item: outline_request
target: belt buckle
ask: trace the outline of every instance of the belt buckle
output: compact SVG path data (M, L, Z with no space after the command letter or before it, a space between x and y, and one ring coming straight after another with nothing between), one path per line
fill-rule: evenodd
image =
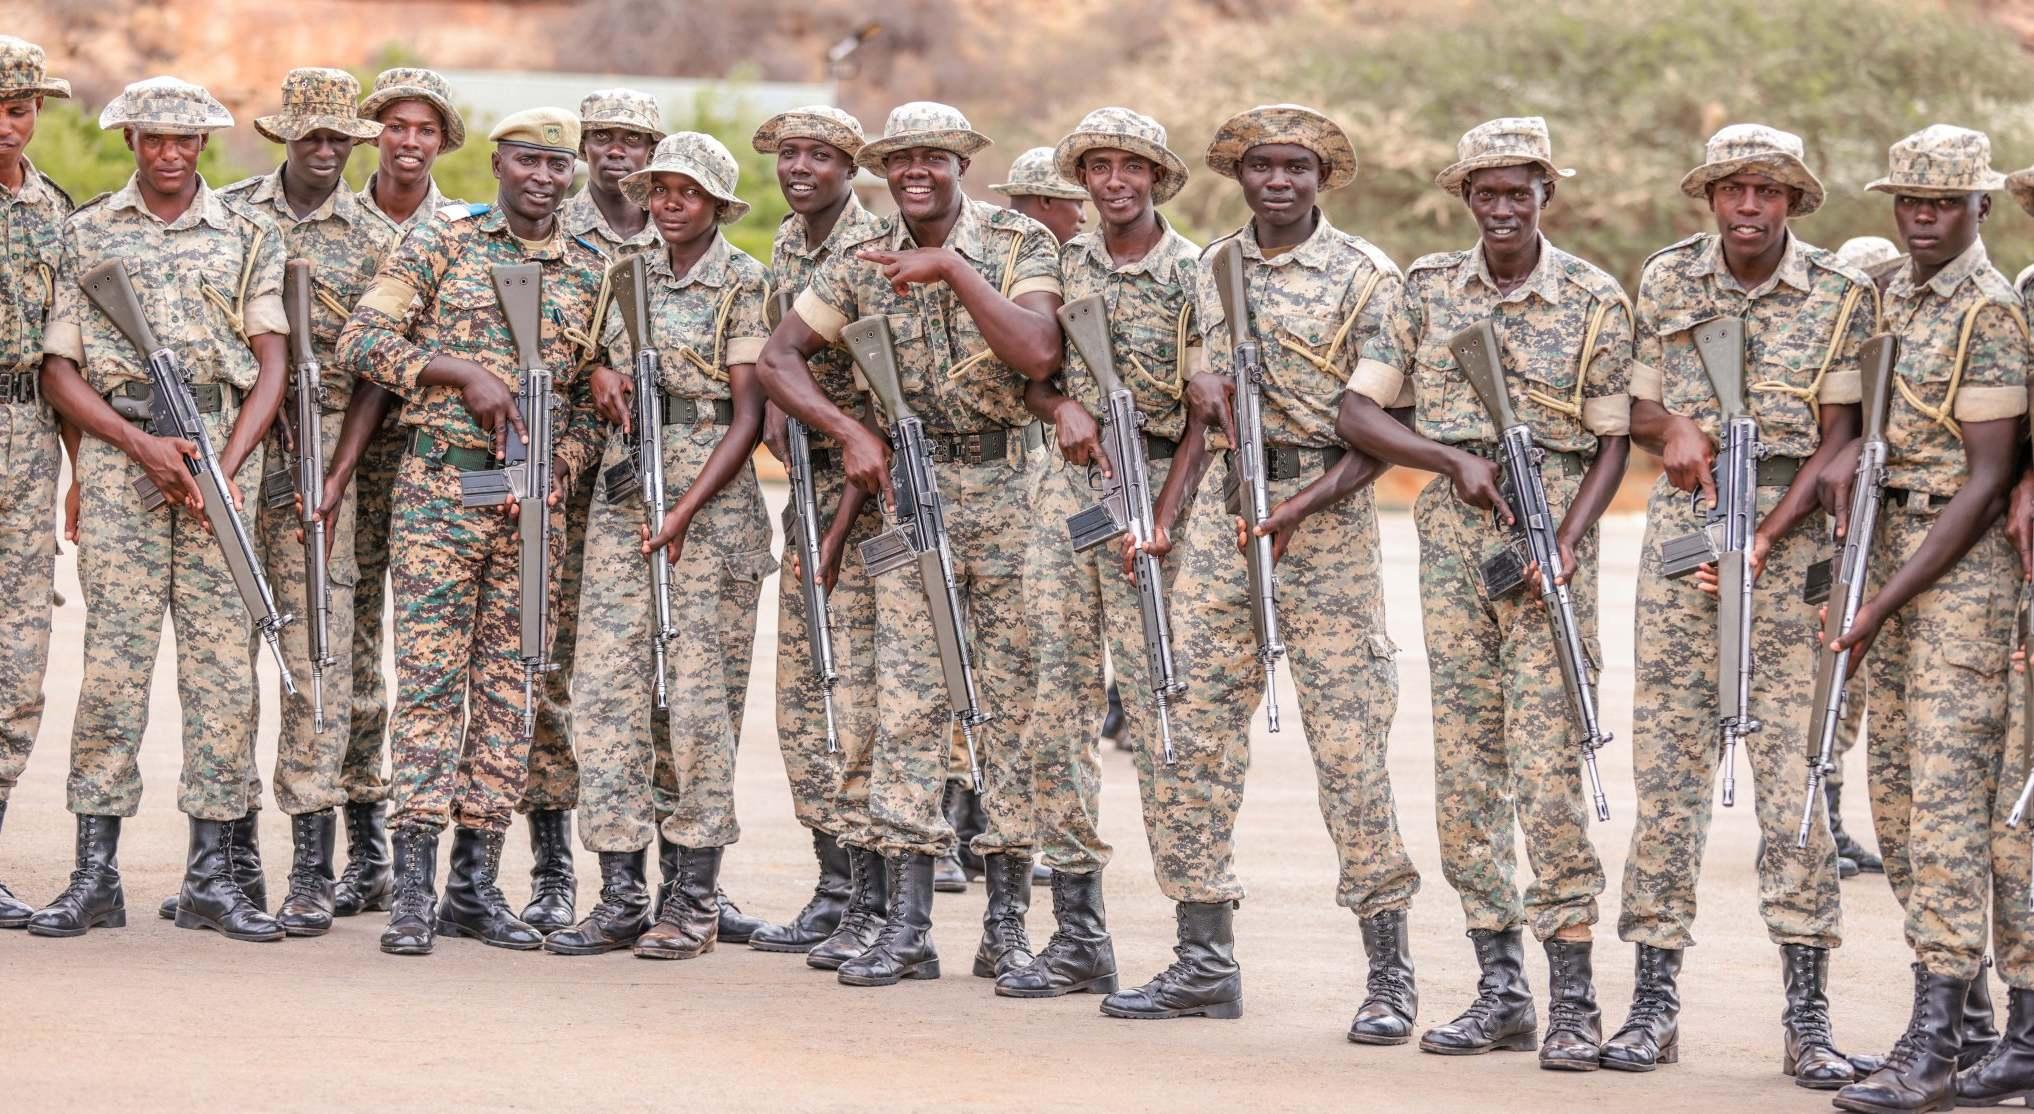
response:
M984 461L984 434L975 433L962 436L959 445L961 461L970 466L980 466Z
M450 448L449 443L439 438L428 435L423 435L430 438L431 447L423 454L425 460L434 466L443 466Z
M36 373L24 370L13 373L9 396L12 402L22 404L33 403L37 398L37 385Z

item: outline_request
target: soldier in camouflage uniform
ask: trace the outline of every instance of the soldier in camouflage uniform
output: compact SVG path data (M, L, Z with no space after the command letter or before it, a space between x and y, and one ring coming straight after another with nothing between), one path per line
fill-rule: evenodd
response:
M732 792L736 739L726 695L720 615L729 595L755 603L748 572L770 553L769 526L750 456L761 429L762 399L752 374L764 337L764 267L725 241L719 226L738 220L750 207L736 197L737 165L725 146L701 132L680 132L660 141L647 167L622 179L630 200L645 207L665 246L645 255L649 289L645 331L661 357L664 428L634 431L646 451L661 452L668 489L677 493L655 536L644 542L641 497L622 485L634 479L628 428L634 423L631 376L611 369L634 367L637 351L612 306L603 314L608 366L595 370L592 392L612 431L601 463L607 490L593 507L587 538L587 579L581 607L581 675L601 700L574 703L572 733L579 748L582 837L601 859L602 901L580 925L549 937L547 950L585 955L631 945L642 958L691 959L715 948L721 916L715 890L724 847L739 838ZM664 646L668 676L652 682L652 642L657 636L645 561L671 561L671 620L677 636ZM644 862L654 827L678 848L675 881L652 927ZM668 745L673 799L653 801L654 751ZM613 297L630 296L618 267L607 279ZM665 709L652 704L654 683L668 685ZM644 727L658 717L669 727L662 737Z
M989 827L974 843L989 864L989 904L973 971L990 978L1031 959L1023 927L1034 837L1022 740L1033 681L1022 572L1044 446L1021 401L1025 384L1053 375L1061 363L1059 268L1051 233L1027 217L967 199L959 187L972 156L990 143L950 106L915 101L891 112L883 136L861 149L858 165L885 176L900 212L857 245L844 244L817 269L767 347L758 367L772 402L842 446L847 478L866 490L890 493L882 440L828 399L805 364L855 319L886 314L895 345L904 399L926 426L950 537L953 574L967 601L967 627L983 709L996 717L977 735L985 761ZM838 978L848 985L890 985L902 978L938 978L940 962L929 938L933 857L953 847L955 835L941 807L951 716L940 677L931 618L915 571L902 570L877 582L877 671L881 691L869 789L870 841L885 854L891 874L889 921L866 952L840 965Z
M1055 147L1036 147L1023 152L1013 162L1006 182L990 184L989 189L1006 197L1010 208L1045 225L1060 244L1066 244L1086 225L1084 204L1089 196L1083 187L1068 178L1066 172L1056 168Z
M1458 892L1482 974L1475 1000L1463 1015L1422 1035L1421 1050L1450 1056L1536 1047L1536 1012L1524 969L1521 927L1529 925L1546 950L1550 974L1549 1022L1539 1057L1543 1069L1595 1069L1602 1025L1593 987L1591 928L1605 876L1588 838L1577 725L1540 593L1526 587L1494 597L1480 575L1486 560L1511 541L1492 513L1514 526L1498 463L1500 432L1448 345L1457 332L1488 320L1498 329L1497 359L1518 416L1531 430L1550 507L1559 518L1559 557L1585 643L1594 646L1596 521L1614 495L1629 449L1630 307L1614 278L1542 237L1538 221L1561 180L1573 174L1554 163L1544 119L1499 118L1470 129L1435 185L1463 201L1482 236L1472 249L1424 256L1410 267L1379 332L1366 343L1342 405L1342 432L1363 453L1437 473L1416 502L1425 639L1435 702L1435 797L1444 874ZM1349 1031L1351 1041L1382 1044L1407 1040L1416 1008L1403 915L1364 925L1372 971L1399 969L1404 986L1371 985L1373 999ZM1522 896L1514 875L1514 823L1523 832L1535 878ZM1409 429L1385 411L1410 401L1415 412Z
M101 128L122 130L138 171L122 189L82 206L66 223L53 312L44 338L43 391L63 418L90 435L77 450L82 497L78 563L89 615L83 680L73 735L68 805L78 816L78 868L65 892L29 920L30 932L63 937L126 921L115 856L121 819L136 814L142 793L136 755L145 729L148 687L166 608L176 633L185 758L178 805L191 818L187 869L174 913L178 927L214 929L236 940L278 940L285 931L242 891L259 878L239 861L236 836L248 817L258 689L245 652L253 631L247 608L234 588L220 542L202 524L202 497L182 458L193 446L142 430L151 392L144 357L86 297L79 282L94 266L117 260L129 274L154 335L179 358L221 469L241 493L255 491L261 474L262 441L279 407L286 372L281 287L285 246L272 220L209 188L195 168L210 132L232 126L231 116L205 89L161 76L128 87L100 116ZM147 512L132 485L145 476L166 494L170 505Z
M832 518L816 525L830 561L826 616L838 678L832 690L838 750L828 751L824 688L812 671L808 614L800 582L797 546L787 542L780 570L776 654L777 731L796 818L812 835L820 875L812 898L791 921L760 928L749 941L758 950L807 954L809 964L830 970L866 949L882 921L885 901L883 859L872 845L867 794L875 723L875 596L871 580L848 551L883 528L879 504L845 479L839 445L808 432L815 504ZM814 105L777 114L760 126L751 141L757 152L774 156L778 183L790 209L775 234L770 268L773 298L797 296L820 265L844 248L877 236L880 223L854 196L855 157L865 143L858 119L832 106ZM808 365L814 380L834 405L859 420L867 407L846 351L832 345L817 352ZM784 453L783 413L769 407L765 433L773 452ZM786 539L797 537L796 507L786 507L782 523Z
M1026 741L1041 858L1050 869L1057 932L1031 963L998 978L998 995L1049 998L1080 990L1108 994L1117 988L1117 968L1105 918L1101 876L1113 851L1099 833L1101 763L1094 713L1105 701L1104 651L1119 664L1147 661L1136 583L1121 575L1117 546L1076 553L1068 546L1066 519L1094 501L1103 458L1097 422L1105 402L1095 377L1070 343L1059 382L1032 384L1027 400L1034 413L1055 425L1064 465L1043 480L1024 576L1031 599L1031 637L1037 662L1036 696ZM1062 280L1068 300L1099 294L1104 300L1115 363L1139 410L1150 484L1162 486L1185 431L1184 383L1204 365L1204 350L1193 320L1199 248L1176 232L1156 209L1183 188L1189 173L1157 122L1124 107L1091 111L1054 150L1059 174L1082 181L1102 217L1100 226L1061 247ZM1138 697L1126 706L1147 809L1158 809L1151 772L1162 749L1148 697L1148 673L1139 671Z
M51 599L57 546L49 518L60 468L57 421L40 403L37 389L45 323L54 302L64 219L73 208L69 196L25 157L45 97L69 98L69 82L48 75L40 46L0 34L0 331L0 419L5 421L4 461L11 488L0 502L0 595L16 601L0 659L0 821L4 821L9 794L27 764L43 711L42 680L48 656L51 624L50 611L34 602ZM24 928L34 910L0 883L0 928Z
M347 421L328 473L328 491L359 474L355 486L355 591L350 660L354 674L349 711L349 736L342 769L349 860L335 890L335 916L351 916L365 910L386 911L392 892L385 810L388 786L383 770L389 690L382 669L391 490L406 447L393 399L375 383L357 380ZM362 206L388 227L391 246L439 211L457 203L442 195L430 173L437 158L463 146L466 128L451 102L451 88L441 76L426 69L396 68L381 72L357 111L360 118L379 123L378 166L357 196ZM338 506L328 501L325 506L330 521Z
M1336 399L1401 280L1397 267L1374 244L1335 228L1315 204L1319 192L1343 187L1355 178L1356 156L1342 128L1315 111L1294 104L1249 109L1223 123L1205 156L1211 170L1237 180L1254 218L1236 233L1245 262L1250 332L1261 340L1263 425L1272 512L1259 531L1273 537L1283 631L1318 778L1320 806L1340 863L1337 900L1367 922L1391 923L1407 909L1420 881L1398 831L1385 758L1397 690L1393 646L1384 630L1376 521L1368 485L1382 469L1371 457L1343 450L1334 431ZM1235 828L1250 751L1250 723L1267 683L1256 653L1238 520L1216 511L1192 519L1173 592L1175 645L1191 686L1175 717L1175 765L1141 763L1146 825L1161 893L1177 903L1177 961L1142 986L1111 994L1100 1008L1117 1017L1241 1016L1241 975L1234 957L1233 911L1245 892L1233 869ZM1208 352L1208 369L1187 384L1189 418L1155 513L1158 523L1173 522L1204 465L1206 429L1235 445L1235 421L1226 392L1238 329L1231 331L1205 254L1196 279L1196 315ZM1150 550L1168 553L1171 539L1161 532Z
M1762 125L1737 123L1710 138L1705 161L1682 180L1681 192L1708 204L1717 228L1661 250L1648 261L1639 286L1637 360L1632 386L1634 435L1666 463L1649 499L1637 594L1633 757L1638 806L1624 876L1619 937L1636 945L1636 983L1630 1016L1604 1048L1604 1067L1639 1072L1678 1060L1678 975L1696 916L1696 892L1718 767L1717 607L1713 568L1679 581L1663 576L1660 552L1666 541L1702 529L1704 518L1690 499L1713 500L1715 459L1722 423L1715 390L1695 346L1692 329L1718 316L1745 322L1745 396L1762 444L1751 560L1759 588L1752 606L1752 652L1757 668L1748 706L1762 729L1745 737L1763 846L1758 860L1760 913L1781 953L1783 976L1783 1068L1803 1086L1830 1090L1854 1079L1853 1063L1833 1046L1825 988L1830 950L1842 943L1836 847L1827 827L1815 825L1806 848L1798 848L1819 612L1799 594L1808 566L1828 554L1828 528L1816 502L1816 476L1860 428L1858 347L1875 329L1876 292L1862 271L1797 238L1788 221L1819 209L1825 189L1803 162L1800 138Z
M409 439L394 493L391 562L396 618L398 695L390 733L396 785L394 814L396 894L381 948L394 954L426 954L433 945L434 874L439 830L455 824L452 870L435 929L516 950L537 948L542 936L514 915L496 884L502 840L526 776L529 744L518 723L524 679L518 644L520 578L515 517L497 508L465 508L460 503L460 473L500 467L495 450L513 424L522 377L490 276L491 266L535 262L543 267L541 356L566 400L557 410L554 497L594 463L600 434L586 375L601 275L601 254L564 230L558 216L579 144L578 118L567 110L539 107L506 117L491 133L499 203L442 215L413 232L385 262L340 335L340 358L403 402L401 417ZM553 570L562 551L562 531L553 533Z
M1989 260L1979 231L2003 177L1991 169L1989 137L1967 129L1935 124L1891 146L1890 173L1866 188L1893 195L1893 214L1911 261L1883 291L1881 327L1900 340L1887 425L1887 473L1884 507L1872 557L1873 592L1835 646L1871 655L1867 752L1875 826L1889 881L1906 914L1906 939L1916 955L1914 1007L1908 1027L1879 1070L1837 1093L1837 1108L1862 1111L1937 1109L1951 1102L1970 982L1982 976L1992 817L2008 715L2006 682L2019 584L2013 549L1996 512L2012 481L2027 393L2030 356L2027 325L2019 298ZM1857 453L1855 441L1823 469L1824 500L1844 527Z

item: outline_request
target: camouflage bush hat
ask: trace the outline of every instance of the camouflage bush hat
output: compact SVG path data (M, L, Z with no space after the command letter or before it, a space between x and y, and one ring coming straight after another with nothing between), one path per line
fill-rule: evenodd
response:
M133 128L147 133L175 135L201 135L233 126L234 121L229 111L204 88L171 76L155 76L130 85L102 110L98 124L105 130Z
M990 184L989 190L1011 197L1027 195L1086 201L1088 195L1084 188L1060 176L1054 168L1054 149L1049 147L1036 147L1025 151L1014 160L1006 182Z
M378 121L382 111L395 102L403 100L420 100L435 108L443 120L446 134L439 155L448 154L462 147L467 139L465 125L452 103L452 92L448 82L434 71L422 68L403 67L385 70L376 77L372 91L360 104L358 114L361 118Z
M1451 194L1458 193L1463 183L1476 171L1521 165L1538 165L1552 179L1573 177L1575 170L1558 167L1552 160L1549 132L1546 122L1542 117L1495 118L1469 130L1458 142L1457 159L1435 177L1436 186Z
M0 101L38 95L70 98L70 87L67 80L51 77L47 75L45 53L40 46L14 36L0 34Z
M503 118L489 133L489 142L515 144L577 156L580 144L581 130L578 116L566 109L546 106L522 110Z
M645 167L624 177L620 184L623 193L637 206L647 209L652 174L683 174L697 183L711 196L723 203L717 219L722 225L738 221L749 212L750 206L736 195L740 169L732 153L715 137L699 132L678 132L658 142L650 161Z
M1243 155L1252 148L1268 144L1295 144L1314 152L1324 166L1319 190L1324 192L1345 186L1354 180L1357 164L1356 155L1345 131L1319 111L1295 104L1276 104L1255 107L1231 117L1220 126L1206 153L1204 162L1215 172L1233 179Z
M882 137L867 143L856 155L857 165L880 175L885 157L897 151L922 147L948 151L966 160L992 143L989 138L974 130L964 115L956 108L935 102L917 101L900 105L889 113Z
M1902 139L1889 148L1889 174L1866 185L1866 190L1901 195L1936 198L1996 190L2006 185L2007 179L1991 167L1991 144L1986 133L1951 125L1935 124Z
M865 145L862 125L856 117L836 107L824 105L815 105L797 108L772 116L759 127L752 138L753 149L760 153L776 153L784 140L796 138L812 139L832 145L854 158Z
M579 105L579 119L583 133L599 128L622 129L650 134L653 142L663 140L668 133L664 128L661 110L655 98L648 94L626 89L598 90L587 95Z
M1160 178L1152 185L1153 204L1162 204L1177 195L1188 179L1189 173L1184 160L1166 146L1167 134L1164 127L1151 118L1126 108L1112 106L1090 111L1054 149L1054 162L1057 173L1068 181L1078 183L1080 158L1089 151L1107 149L1123 150L1151 161L1161 169Z
M1836 249L1836 255L1842 261L1860 269L1868 271L1900 256L1902 252L1892 241L1883 237L1867 235L1850 238Z
M360 92L358 82L350 73L338 69L308 67L293 69L285 76L282 87L282 113L255 118L253 126L260 135L276 142L285 143L301 139L315 131L327 130L362 140L374 139L382 129L378 122L360 119L354 103Z
M1800 191L1800 198L1790 206L1789 216L1806 216L1819 209L1825 198L1825 187L1805 164L1803 142L1800 136L1761 124L1745 123L1728 125L1716 132L1707 142L1704 162L1689 172L1680 183L1681 191L1690 198L1706 201L1708 185L1742 171L1755 171Z
M2034 166L2012 173L2006 177L2005 187L2022 209L2030 215L2034 217Z

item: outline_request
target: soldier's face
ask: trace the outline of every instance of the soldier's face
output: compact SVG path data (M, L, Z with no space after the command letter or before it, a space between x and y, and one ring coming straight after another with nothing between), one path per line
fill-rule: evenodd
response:
M1477 223L1484 245L1501 251L1512 250L1537 239L1540 213L1551 196L1553 187L1537 166L1521 165L1486 169L1472 172L1462 185L1464 201Z
M40 95L10 99L0 103L0 163L11 162L21 155L32 138L43 99Z
M1990 208L1990 198L1981 192L1942 198L1898 195L1894 198L1894 213L1902 241L1915 264L1922 267L1940 267L1954 260L1974 243Z
M328 190L338 182L356 142L352 137L328 130L320 129L287 144L287 160L293 178L299 177L315 190Z
M586 133L582 145L582 150L594 181L598 182L608 193L619 192L621 179L645 166L655 143L647 132L619 128L598 128Z
M783 139L778 149L775 167L780 189L791 209L803 216L821 213L844 200L855 173L855 163L839 148L820 140L804 138Z
M139 132L128 128L124 134L128 145L135 155L137 172L148 189L159 195L176 195L191 184L195 177L198 158L207 144L208 135L173 135Z
M1789 210L1800 192L1767 175L1754 172L1738 172L1710 184L1708 191L1710 206L1726 250L1736 258L1753 259L1777 248L1786 235Z
M715 229L718 201L689 175L659 172L651 175L648 191L648 211L663 241L673 248L689 246Z
M1126 227L1141 221L1152 208L1152 191L1160 175L1159 169L1146 159L1127 151L1116 149L1102 149L1083 152L1078 169L1081 183L1096 206L1098 217L1106 225Z
M541 221L557 211L572 180L575 158L572 154L513 143L501 143L492 159L495 175L500 182L502 203L515 215L529 221Z
M1272 228L1288 226L1310 217L1319 189L1321 166L1319 158L1308 148L1292 144L1265 144L1247 149L1237 168L1237 176L1247 203L1257 220Z
M910 148L892 153L883 160L885 175L893 200L904 218L915 221L935 220L950 215L956 208L959 196L958 182L969 166L969 161L948 151L931 148Z
M376 142L379 148L378 171L401 186L413 186L425 178L442 149L446 136L444 122L436 108L425 101L410 99L397 101L387 106L380 115L383 130Z

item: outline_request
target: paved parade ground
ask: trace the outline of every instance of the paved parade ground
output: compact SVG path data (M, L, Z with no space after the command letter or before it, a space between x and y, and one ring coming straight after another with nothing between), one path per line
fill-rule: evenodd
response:
M375 948L383 915L342 920L328 937L257 946L175 928L152 912L181 875L187 825L173 805L179 751L169 662L160 662L142 765L149 792L120 849L130 925L69 941L0 935L0 1109L413 1110L1142 1110L1813 1111L1830 1109L1828 1094L1801 1090L1780 1074L1780 958L1756 916L1749 767L1737 808L1719 809L1700 892L1702 919L1682 977L1682 1062L1649 1075L1544 1073L1528 1053L1457 1059L1348 1044L1343 1035L1364 988L1356 918L1334 905L1335 866L1296 713L1279 736L1259 732L1239 839L1239 870L1251 894L1235 920L1246 1005L1241 1021L1130 1022L1101 1018L1094 995L1035 1002L999 999L968 971L984 900L981 888L937 898L934 913L945 978L888 989L848 989L794 957L729 946L683 964L504 952L449 938L428 959L388 958ZM1441 875L1434 825L1426 665L1421 649L1412 523L1402 512L1383 519L1391 635L1403 649L1391 768L1403 831L1424 883L1411 912L1423 1027L1449 1019L1471 1000L1476 974L1457 901ZM1593 832L1611 879L1601 907L1596 965L1607 1034L1621 1022L1631 989L1632 949L1613 938L1633 805L1629 757L1632 598L1641 520L1607 519L1603 566L1606 717L1618 740L1602 754L1613 819ZM38 904L60 890L70 865L73 827L62 794L84 615L67 546L43 732L0 839L0 878ZM727 853L723 884L750 911L782 919L802 904L814 876L808 836L794 824L770 714L774 654L757 658L737 783L743 839ZM1882 1053L1906 1023L1911 984L1896 906L1881 875L1844 882L1846 945L1832 957L1830 995L1840 1045ZM1105 892L1124 983L1140 982L1171 959L1172 911L1153 883L1129 755L1106 753L1104 833L1117 847ZM270 801L262 831L272 895L285 888L289 827ZM517 822L501 876L513 904L527 897L527 830ZM1870 842L1860 747L1852 753L1847 820ZM597 899L596 860L578 850L581 912ZM1052 933L1049 894L1039 888L1029 923L1036 945ZM1545 956L1530 942L1527 970L1545 1020ZM773 645L775 582L764 591L763 645ZM260 765L273 766L273 708L265 718Z

